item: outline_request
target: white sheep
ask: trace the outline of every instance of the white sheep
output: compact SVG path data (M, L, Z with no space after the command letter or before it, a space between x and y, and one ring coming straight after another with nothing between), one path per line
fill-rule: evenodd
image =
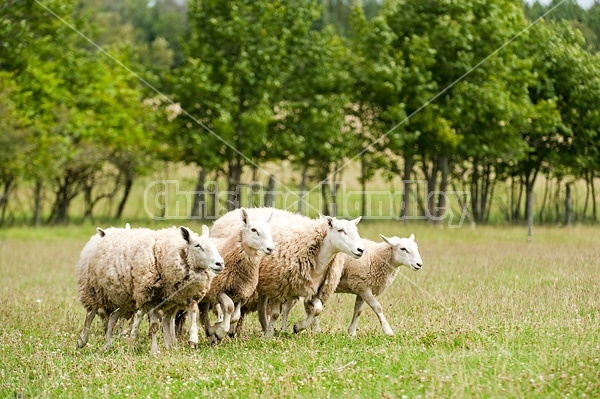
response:
M349 257L345 257L344 267L340 281L335 289L335 293L347 293L356 295L353 318L348 329L348 335L355 336L359 318L363 310L365 302L372 308L379 320L384 333L390 336L394 334L383 313L383 309L376 297L380 295L392 284L399 272L399 266L405 266L415 271L421 270L423 264L414 235L412 233L409 238L387 237L380 235L383 241L378 243L365 239L366 253L361 259L353 259ZM332 287L324 287L317 295L331 296ZM318 319L315 319L314 326L318 329Z
M157 231L146 229L135 229L114 231L97 241L93 247L88 259L88 284L91 289L82 297L82 302L88 311L83 330L89 329L89 325L97 309L103 308L110 312L105 348L112 346L112 333L115 324L120 317L130 318L138 309L148 313L152 338L152 354L157 353L156 333L158 329L157 310L163 310L163 324L165 336L165 343L167 347L173 343L174 315L178 309L188 307L191 302L200 300L206 292L215 273L223 269L223 260L218 253L215 240L209 237L208 227L203 226L203 235L199 236L185 227L165 229ZM77 343L81 347L87 343L87 337L82 333Z
M218 239L218 248L225 261L225 269L213 279L210 289L199 305L202 323L210 340L222 339L231 329L235 330L235 326L240 316L241 305L247 301L255 291L258 283L260 262L264 254L271 255L275 248L268 219L264 220L256 218L251 219L246 210L242 208L238 212L242 223L231 227L228 238ZM209 310L219 305L224 318L214 326L210 326L209 319Z
M259 269L259 282L257 288L259 318L264 334L269 337L274 334L274 324L281 311L281 305L289 300L300 297L312 298L330 270L341 270L342 259L336 255L340 252L359 258L364 253L364 246L356 227L361 217L350 221L326 216L315 220L296 214L271 208L255 208L246 210L250 216L267 218L272 213L271 228L276 248L272 256L262 258ZM216 221L213 227L213 236L223 236L241 218L232 211ZM322 302L317 298L313 303L312 312L305 319L294 326L295 333L305 329L322 310ZM252 308L254 304L249 303L248 308Z
M106 235L123 229L112 227L105 229L98 227L95 233L86 244L80 253L80 257L76 266L76 277L79 297L82 302L86 301L86 297L91 288L88 284L89 279L88 274L89 259L98 242ZM90 325L96 315L96 311L88 316L89 325L86 321L80 338L81 342L77 344L81 347L85 345L88 339ZM106 331L108 324L108 314L104 308L98 308L97 313L104 319L104 330ZM129 223L127 223L125 229L130 229ZM88 312L92 310L89 308Z

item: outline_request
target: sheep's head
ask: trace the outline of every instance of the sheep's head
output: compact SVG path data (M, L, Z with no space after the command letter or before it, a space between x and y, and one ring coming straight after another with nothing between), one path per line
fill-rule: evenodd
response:
M402 265L409 267L413 270L416 271L421 269L423 264L422 261L415 238L414 234L411 234L409 238L403 238L393 237L389 238L380 234L380 237L389 245L393 248L393 256L396 267Z
M218 251L216 240L209 237L209 230L207 226L203 224L202 231L202 236L198 235L186 227L180 227L181 234L184 240L188 245L188 259L192 268L197 271L208 269L212 270L214 273L218 273L222 271L224 267L224 261Z
M346 254L356 259L360 258L363 254L365 249L365 245L360 236L356 227L361 219L361 217L351 220L342 220L328 216L324 216L328 224L328 229L327 238L336 250Z
M259 250L268 255L273 253L275 246L272 238L271 227L268 221L256 220L251 221L245 208L241 208L241 213L243 225L242 230L242 241L249 247L255 250Z

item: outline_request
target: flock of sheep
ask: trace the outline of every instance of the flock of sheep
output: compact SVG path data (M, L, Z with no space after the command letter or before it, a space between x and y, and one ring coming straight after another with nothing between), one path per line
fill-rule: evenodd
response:
M376 298L393 282L401 265L418 271L423 265L414 236L404 238L379 236L384 240L379 243L360 238L357 228L360 219L346 220L325 216L314 219L274 208L242 208L225 214L214 223L211 232L203 225L201 236L184 227L155 230L143 228L118 228L98 229L81 251L77 267L77 279L79 298L87 312L83 328L78 339L78 347L84 347L88 341L90 325L97 314L104 318L105 348L111 348L117 322L132 319L130 335L134 340L141 320L147 315L152 343L151 354L158 353L157 332L162 322L165 347L173 345L178 334L189 323L189 345L198 346L198 318L210 343L239 333L245 316L256 310L265 337L273 336L277 320L281 317L281 330L286 330L288 314L296 302L302 297L307 317L292 326L297 333L311 326L320 331L318 318L327 300L336 292L356 295L353 318L348 329L349 335L355 335L359 317L366 302L377 315L385 334L394 335ZM216 314L216 321L211 323L211 312Z

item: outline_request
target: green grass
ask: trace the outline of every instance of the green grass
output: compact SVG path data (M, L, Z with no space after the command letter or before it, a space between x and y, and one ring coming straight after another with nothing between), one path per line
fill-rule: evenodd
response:
M396 336L384 337L372 310L366 309L361 319L357 338L344 335L351 317L353 297L336 295L327 303L321 321L324 333L280 334L272 340L261 338L255 315L251 316L244 335L212 347L202 343L196 351L182 344L168 351L162 347L159 357L149 355L150 341L143 333L136 343L120 338L111 351L102 352L101 322L95 321L87 348L76 350L76 340L85 315L76 297L74 270L79 251L96 225L35 229L18 228L0 231L0 397L233 397L365 397L369 398L512 397L600 397L600 264L599 229L591 227L559 228L536 228L536 241L528 245L524 228L449 229L417 224L363 222L359 226L362 236L375 239L378 233L406 236L415 231L425 266L419 273L405 269L380 300ZM303 315L298 306L291 314L292 322Z

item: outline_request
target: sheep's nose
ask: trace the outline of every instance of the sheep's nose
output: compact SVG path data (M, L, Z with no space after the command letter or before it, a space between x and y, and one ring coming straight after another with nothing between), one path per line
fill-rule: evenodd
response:
M357 248L357 252L361 254L365 253L364 252L364 248L359 248L361 247Z
M218 270L223 270L224 266L224 263L222 261L219 261L215 262L215 269Z
M267 247L265 252L269 255L273 253L274 249L271 247Z
M417 262L416 265L419 267L417 268L421 268L422 267L422 263L421 262Z

